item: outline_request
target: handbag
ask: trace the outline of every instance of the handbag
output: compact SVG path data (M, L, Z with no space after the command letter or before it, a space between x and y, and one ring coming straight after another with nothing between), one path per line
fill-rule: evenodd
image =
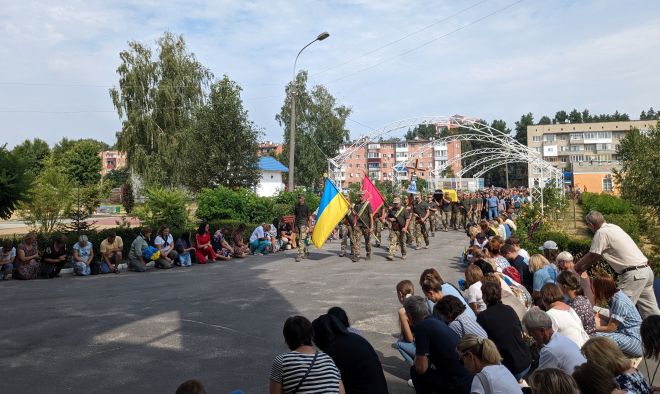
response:
M295 388L292 393L294 394L297 393L300 388L308 376L316 361L319 353L320 352L316 351L313 359L305 374L299 382Z

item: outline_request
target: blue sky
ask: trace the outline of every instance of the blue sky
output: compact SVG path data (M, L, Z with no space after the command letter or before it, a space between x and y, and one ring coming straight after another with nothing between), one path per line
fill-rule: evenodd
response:
M285 1L160 1L146 0L26 1L0 0L0 144L14 145L27 138L43 138L52 145L63 137L74 138L92 137L112 143L121 125L107 92L117 81L118 54L131 39L152 44L165 30L184 35L190 50L219 78L225 73L242 85L244 102L252 120L265 131L264 139L281 141L283 132L275 120L284 99L284 86L291 77L293 61L298 50L322 31L330 31L331 37L306 49L297 65L310 71L312 84L325 84L341 103L353 108L352 120L377 128L397 120L424 115L463 115L487 119L502 118L511 126L524 113L553 115L558 109L587 108L593 113L627 112L634 118L651 105L660 106L660 1L547 1L533 0L411 1L401 0ZM352 138L370 132L362 125L349 121ZM377 51L372 51L406 36L408 37ZM479 19L508 6L490 17Z

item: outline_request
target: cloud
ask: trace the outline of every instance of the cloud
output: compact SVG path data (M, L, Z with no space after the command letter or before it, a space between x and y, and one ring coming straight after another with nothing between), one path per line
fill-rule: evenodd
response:
M118 53L132 40L152 44L165 30L184 35L190 50L219 77L226 73L244 87L243 96L252 120L265 129L267 140L281 140L283 131L274 119L284 100L284 86L291 77L294 58L299 49L322 31L329 31L332 37L309 47L300 57L299 68L310 70L310 84L323 83L345 104L352 107L355 120L376 127L413 116L465 114L488 119L503 118L511 125L522 113L551 114L560 109L588 108L593 112L627 111L634 117L656 99L660 83L656 75L660 65L660 43L652 38L660 35L660 4L641 0L622 3L611 0L591 1L523 2L461 30L452 32L510 4L514 0L418 2L405 1L347 0L331 2L285 1L159 1L151 0L19 2L0 0L0 117L0 142L13 146L28 136L43 138L52 144L65 136L72 138L91 137L114 143L114 134L121 126L106 90L117 82ZM343 65L343 63L410 34L407 38ZM352 122L348 124L354 136L362 135L367 129ZM396 56L437 37L432 43L402 56ZM439 23L443 18L474 5L470 10ZM379 65L351 76L347 76L384 61ZM434 24L427 29L411 35L422 27Z

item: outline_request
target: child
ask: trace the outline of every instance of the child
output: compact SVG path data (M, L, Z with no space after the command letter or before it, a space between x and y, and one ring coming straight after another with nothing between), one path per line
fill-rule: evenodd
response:
M177 239L176 243L175 248L179 255L180 265L184 267L190 267L192 264L192 257L191 252L194 253L195 249L190 242L191 236L190 232L185 232Z
M6 280L11 279L12 273L14 266L13 264L15 260L16 256L16 249L11 241L5 238L2 242L0 249L0 280Z
M404 359L409 365L413 365L416 352L416 348L414 343L414 339L410 325L410 323L404 308L402 306L399 310L399 319L401 334L401 338L396 342L397 348ZM411 281L407 280L400 281L396 287L398 300L403 305L406 299L414 295L414 287Z

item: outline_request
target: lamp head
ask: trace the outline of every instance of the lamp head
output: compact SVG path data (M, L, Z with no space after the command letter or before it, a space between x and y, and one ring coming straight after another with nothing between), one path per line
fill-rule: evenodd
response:
M321 41L329 37L329 33L327 32L323 32L319 34L317 38L318 41Z

